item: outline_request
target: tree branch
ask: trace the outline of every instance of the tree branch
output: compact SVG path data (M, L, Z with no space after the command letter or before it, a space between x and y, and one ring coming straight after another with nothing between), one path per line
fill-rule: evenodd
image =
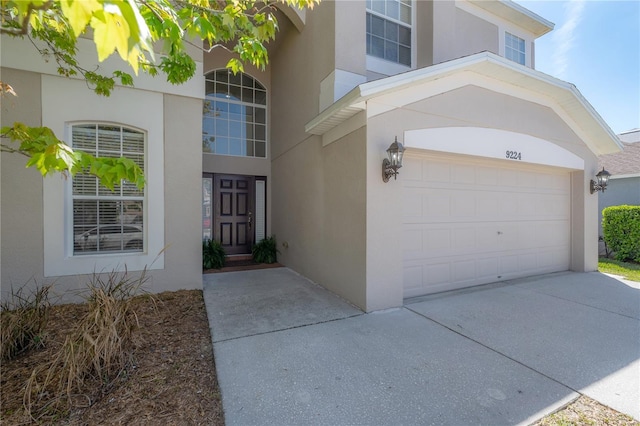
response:
M38 7L31 3L28 6L27 11L21 25L20 29L0 27L0 34L6 34L15 36L24 35L28 34L30 17L33 12L37 10L46 10L53 6L53 1L49 0Z

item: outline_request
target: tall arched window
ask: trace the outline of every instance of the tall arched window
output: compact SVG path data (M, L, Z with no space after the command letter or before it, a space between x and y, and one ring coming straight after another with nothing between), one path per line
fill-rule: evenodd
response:
M220 69L206 75L206 95L203 111L203 152L212 154L266 158L267 131L266 126L266 89L256 80L247 74L241 73L233 74L229 69Z

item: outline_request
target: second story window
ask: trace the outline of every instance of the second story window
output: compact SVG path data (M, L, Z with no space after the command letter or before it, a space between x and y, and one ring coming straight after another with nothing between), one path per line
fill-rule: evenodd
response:
M506 58L522 65L526 65L526 55L525 40L510 33L506 31L505 36L505 56Z
M203 152L224 155L266 158L266 152L267 132L266 127L267 117L267 97L266 89L258 81L246 74L240 72L234 75L229 69L220 69L206 75L206 94L203 111Z
M368 55L410 67L411 63L411 41L412 21L411 0L366 0L367 13L366 18L366 51Z

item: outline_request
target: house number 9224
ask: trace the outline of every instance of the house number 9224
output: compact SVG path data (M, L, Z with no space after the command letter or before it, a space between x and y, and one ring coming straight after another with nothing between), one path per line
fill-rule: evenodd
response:
M521 157L521 152L513 151L506 151L506 158L508 159L519 160L523 159Z

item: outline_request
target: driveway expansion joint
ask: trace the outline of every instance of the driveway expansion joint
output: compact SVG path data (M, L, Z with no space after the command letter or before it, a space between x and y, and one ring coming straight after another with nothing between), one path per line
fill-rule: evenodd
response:
M315 322L306 324L302 324L283 328L277 329L241 336L234 337L218 340L214 340L213 343L214 344L238 340L246 338L277 333L290 330L297 329L323 324L344 320L361 316L366 314L363 312L344 317Z
M489 350L514 362L519 365L544 377L574 392L579 395L582 395L582 392L544 373L539 371L532 367L483 343L468 336L455 329L448 326L436 320L405 306L404 308L411 312L436 324L442 327Z

